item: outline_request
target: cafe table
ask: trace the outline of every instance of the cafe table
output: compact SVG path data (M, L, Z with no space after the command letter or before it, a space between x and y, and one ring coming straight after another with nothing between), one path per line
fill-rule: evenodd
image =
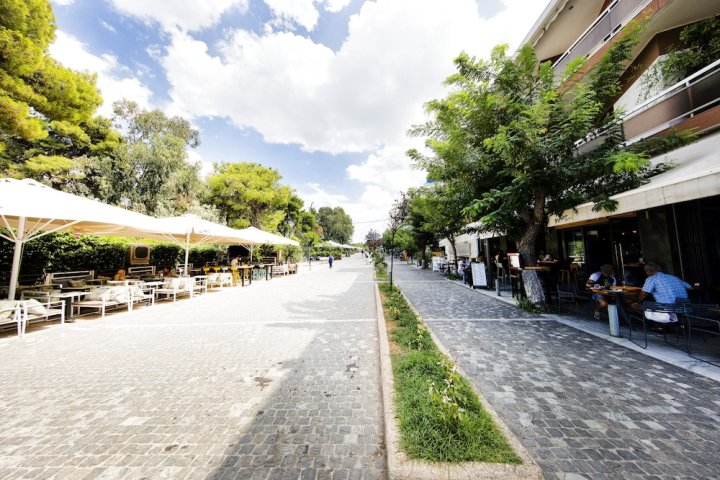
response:
M607 288L591 288L590 290L594 293L607 297L611 300L608 304L608 314L610 335L616 337L620 337L619 318L620 308L623 308L621 304L626 296L632 296L637 295L643 290L639 287L623 286L614 286Z
M249 272L248 278L249 284L252 284L252 271L253 267L250 265L240 265L236 268L239 270L239 274L241 282L241 286L244 287L245 285L245 278L246 272L250 271Z

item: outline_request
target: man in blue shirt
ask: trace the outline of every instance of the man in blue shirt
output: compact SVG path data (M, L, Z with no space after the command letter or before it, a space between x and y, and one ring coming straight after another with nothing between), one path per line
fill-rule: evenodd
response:
M687 289L691 286L679 278L669 274L663 273L660 265L654 262L649 262L644 266L645 272L648 276L642 288L642 291L638 297L638 302L631 305L634 310L640 311L638 303L642 303L651 294L655 301L659 303L673 304L679 301L689 301Z

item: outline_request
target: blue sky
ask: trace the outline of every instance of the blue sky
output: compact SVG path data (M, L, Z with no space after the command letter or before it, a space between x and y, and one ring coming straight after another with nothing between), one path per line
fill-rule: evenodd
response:
M383 231L388 209L399 192L423 183L425 174L412 168L404 153L409 147L422 147L422 140L407 138L407 128L424 120L423 103L443 95L442 80L453 71L452 60L461 50L484 57L495 43L510 43L513 48L521 41L547 2L534 0L58 0L52 0L59 32L50 53L71 68L96 72L106 103L98 112L107 115L112 101L126 97L145 106L188 118L200 130L202 145L188 155L191 161L201 161L205 172L211 171L213 162L253 161L277 169L306 202L315 206L343 206L357 223L355 239L359 241L370 227Z

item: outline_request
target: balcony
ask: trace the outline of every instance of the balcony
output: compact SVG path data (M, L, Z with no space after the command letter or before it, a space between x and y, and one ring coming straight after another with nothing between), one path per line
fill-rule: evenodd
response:
M589 57L611 39L629 21L653 1L651 0L614 0L598 17L595 21L554 64L556 79L560 77L571 60L582 56Z
M720 59L669 88L643 103L617 121L621 122L624 138L624 144L628 145L645 139L677 126L720 104ZM575 145L579 155L593 150L602 144L607 136L607 128L602 128L586 138L577 141Z

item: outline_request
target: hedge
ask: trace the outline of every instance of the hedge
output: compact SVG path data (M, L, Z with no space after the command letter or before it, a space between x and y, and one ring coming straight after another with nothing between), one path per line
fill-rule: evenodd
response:
M61 271L94 270L98 272L112 272L127 264L130 244L145 244L151 247L150 265L161 266L173 266L177 263L184 261L184 251L176 244L152 240L94 236L75 236L70 233L53 233L26 243L23 253L20 274L26 276L40 275L49 272ZM203 245L191 248L189 262L199 266L214 261L227 262L227 246ZM10 271L14 245L9 241L0 242L0 270L8 276Z

